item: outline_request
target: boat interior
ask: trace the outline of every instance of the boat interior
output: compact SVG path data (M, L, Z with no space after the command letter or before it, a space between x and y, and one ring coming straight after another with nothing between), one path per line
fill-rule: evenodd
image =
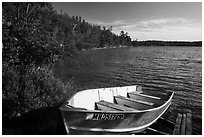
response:
M170 95L171 94L169 94L165 92L161 92L143 91L141 87L136 85L134 86L118 87L108 88L90 89L81 91L74 95L68 102L67 106L70 107L89 110L111 111L141 111L149 109L154 109L152 108L158 107L165 103L168 99Z

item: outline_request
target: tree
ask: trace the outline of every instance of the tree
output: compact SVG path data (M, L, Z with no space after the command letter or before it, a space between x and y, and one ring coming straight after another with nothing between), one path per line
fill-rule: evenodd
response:
M2 25L3 45L3 59L7 61L12 64L25 65L32 63L40 64L42 61L49 60L49 59L52 54L50 50L45 50L46 45L47 47L47 42L48 40L46 36L49 35L44 31L43 30L43 24L42 26L43 21L49 14L46 13L53 13L53 10L50 4L46 3L3 3L2 5L3 17L2 15L3 21Z
M121 31L120 34L119 38L120 36L120 43L122 46L126 45L127 46L131 46L132 45L130 35L129 37L127 31L126 33L123 31Z

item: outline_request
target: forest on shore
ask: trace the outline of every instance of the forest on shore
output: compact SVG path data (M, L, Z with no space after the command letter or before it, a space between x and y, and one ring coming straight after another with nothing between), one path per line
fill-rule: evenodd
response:
M201 47L202 45L202 41L191 41L193 42L187 41L166 41L152 40L149 40L145 41L132 41L132 46L186 46Z
M112 27L106 27L95 24L91 24L79 16L72 16L64 12L59 13L53 8L51 3L25 2L3 2L2 5L2 116L3 122L10 119L21 116L21 115L30 111L45 107L53 106L62 103L71 93L76 92L77 85L72 80L68 82L62 80L56 76L53 70L54 64L57 62L61 62L67 57L72 59L84 49L102 48L106 47L106 48L126 46L202 46L202 41L194 42L183 42L161 41L144 41L132 40L128 34L128 32L121 31L119 35L112 32Z

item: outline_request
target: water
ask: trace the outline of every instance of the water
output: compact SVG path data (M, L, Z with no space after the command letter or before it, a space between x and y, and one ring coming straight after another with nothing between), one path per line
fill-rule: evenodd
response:
M83 54L78 57L79 62L72 64L72 68L67 67L62 70L67 74L63 76L74 76L74 78L83 89L106 87L123 86L132 85L136 84L144 87L144 89L157 91L158 90L174 91L175 93L172 104L165 116L169 120L175 121L178 113L183 113L188 109L192 110L193 118L193 129L201 133L202 129L202 47L136 47L134 48L130 47L125 48L111 49L92 50L83 52Z

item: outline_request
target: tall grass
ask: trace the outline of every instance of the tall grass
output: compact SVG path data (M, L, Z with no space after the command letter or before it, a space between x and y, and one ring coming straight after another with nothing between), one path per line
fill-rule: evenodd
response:
M24 113L40 108L52 106L59 104L68 96L72 93L74 92L74 84L73 80L67 83L64 83L59 79L55 77L51 67L48 66L38 67L34 65L30 65L26 67L26 71L23 75L19 73L18 69L15 68L10 66L6 63L3 63L2 70L3 70L2 77L2 93L3 91L2 98L2 115L3 119L10 119L18 116ZM22 90L22 83L24 88ZM21 82L19 82L20 80L21 78Z

